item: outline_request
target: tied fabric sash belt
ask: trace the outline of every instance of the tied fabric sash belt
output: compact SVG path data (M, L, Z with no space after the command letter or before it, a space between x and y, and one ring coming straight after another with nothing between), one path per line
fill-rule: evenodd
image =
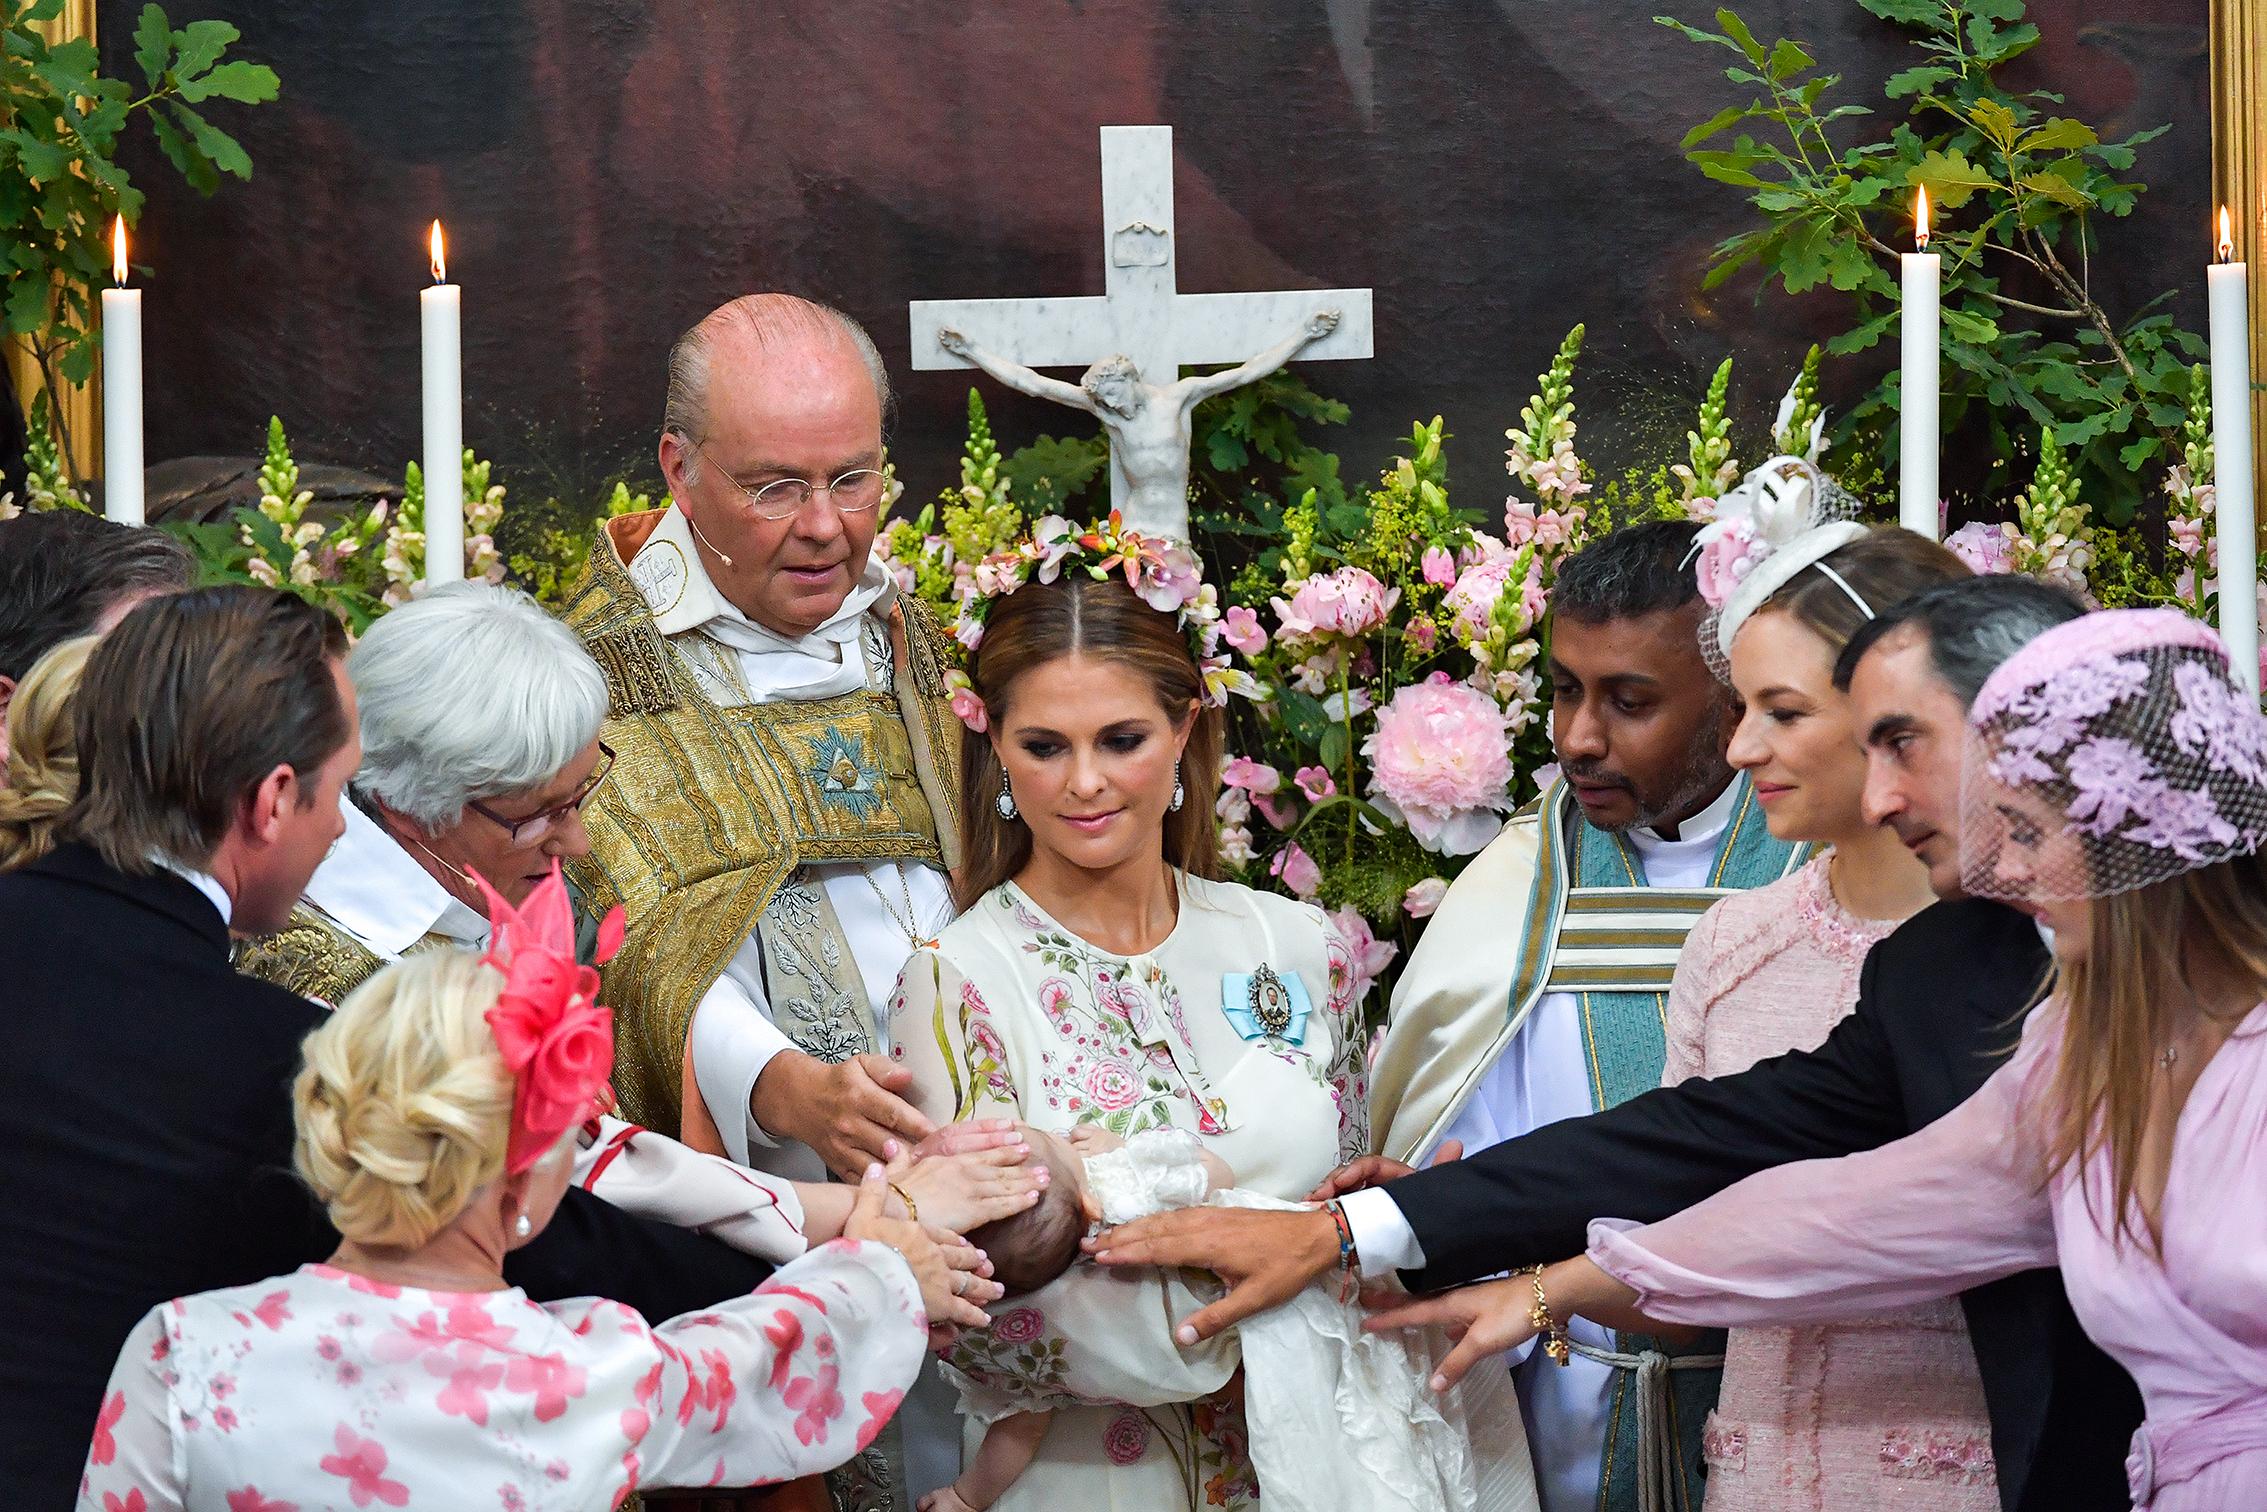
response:
M2232 1403L2209 1412L2164 1422L2146 1420L2134 1434L2126 1463L2129 1490L2136 1507L2147 1508L2158 1490L2189 1480L2220 1460L2246 1453L2267 1453L2267 1402L2252 1399Z
M1634 1371L1634 1394L1638 1410L1638 1512L1668 1512L1675 1504L1671 1491L1684 1479L1677 1438L1669 1429L1671 1371L1721 1368L1725 1362L1724 1354L1672 1356L1657 1350L1624 1353L1570 1340L1572 1353L1610 1368Z

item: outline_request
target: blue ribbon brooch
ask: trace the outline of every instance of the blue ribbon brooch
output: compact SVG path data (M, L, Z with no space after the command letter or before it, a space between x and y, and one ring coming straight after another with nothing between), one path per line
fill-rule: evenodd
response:
M1311 1004L1302 980L1296 973L1280 974L1263 963L1255 972L1223 974L1222 1012L1239 1034L1248 1041L1266 1038L1302 1043Z

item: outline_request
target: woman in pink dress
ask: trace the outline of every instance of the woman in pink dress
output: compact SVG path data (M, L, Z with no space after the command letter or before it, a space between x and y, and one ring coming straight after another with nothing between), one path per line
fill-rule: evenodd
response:
M516 910L491 893L493 944L486 958L455 950L422 953L380 971L310 1038L293 1094L298 1166L343 1238L331 1261L253 1285L175 1299L152 1310L125 1342L95 1425L78 1504L83 1512L278 1512L291 1508L492 1507L580 1512L620 1505L636 1488L763 1484L833 1468L866 1446L894 1412L930 1346L930 1322L982 1324L975 1251L882 1216L883 1172L870 1170L841 1238L808 1251L747 1297L654 1326L623 1304L589 1298L539 1306L502 1279L502 1258L549 1222L572 1172L576 1131L604 1095L613 1047L611 1014L595 1002L596 971L575 964L570 906L557 871Z
M1728 755L1750 777L1773 836L1822 846L1812 861L1780 882L1721 900L1695 926L1681 955L1666 1009L1665 1083L1732 1074L1787 1050L1816 1048L1855 1005L1865 954L1903 920L1935 900L1924 867L1888 829L1868 823L1861 807L1866 764L1847 697L1832 684L1837 654L1875 611L1968 570L1941 545L1908 531L1835 522L1800 528L1806 510L1778 523L1785 540L1735 527L1753 483L1726 496L1703 550L1703 585L1733 584L1704 629L1712 664L1725 665L1746 707ZM1707 1512L1831 1512L1888 1501L1914 1512L1998 1512L1986 1402L1958 1303L1940 1299L1841 1323L1732 1329L1726 1343L1720 1398L1703 1431ZM1743 554L1742 571L1723 570L1727 550Z
M1971 713L1972 748L1963 790L1962 865L1968 891L2017 903L2052 933L2058 976L2015 1053L1974 1098L1924 1130L1873 1152L1765 1171L1658 1225L1594 1224L1589 1254L1540 1277L1553 1313L1613 1314L1632 1305L1660 1321L1719 1325L1818 1322L1914 1303L2035 1267L2057 1265L2087 1333L2135 1376L2148 1413L2126 1461L2135 1506L2155 1512L2211 1512L2267 1506L2267 961L2267 724L2209 628L2169 610L2098 612L2047 632L2007 661L1984 686ZM1469 1360L1531 1336L1525 1279L1457 1300Z

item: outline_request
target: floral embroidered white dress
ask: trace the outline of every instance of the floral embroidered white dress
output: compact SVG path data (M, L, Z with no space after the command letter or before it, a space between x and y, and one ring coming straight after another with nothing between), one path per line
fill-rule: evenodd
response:
M1367 1151L1364 1068L1344 949L1317 908L1235 885L1179 876L1180 910L1172 932L1151 952L1126 958L1097 949L1057 923L1011 882L994 889L907 963L893 1009L892 1052L915 1073L914 1101L936 1120L1009 1115L1051 1131L1097 1123L1125 1135L1167 1126L1188 1131L1235 1169L1238 1187L1283 1200L1298 1200L1340 1160ZM1172 1339L1175 1323L1210 1299L1201 1276L1110 1274L1082 1261L1046 1288L999 1304L989 1333L968 1336L949 1358L970 1379L1059 1411L1034 1463L996 1505L998 1512L1153 1512L1259 1503L1244 1430L1234 1336L1184 1350ZM1296 990L1304 1011L1279 1035L1241 1014L1251 1038L1231 1018L1263 964Z
M927 1327L917 1285L902 1259L881 1245L836 1240L784 1266L751 1295L653 1327L624 1304L588 1298L539 1306L516 1289L460 1294L386 1285L321 1264L245 1287L188 1296L153 1308L126 1341L102 1403L78 1500L80 1512L313 1512L317 1509L452 1508L576 1512L619 1506L634 1488L759 1485L833 1468L864 1448L893 1414L926 1353Z

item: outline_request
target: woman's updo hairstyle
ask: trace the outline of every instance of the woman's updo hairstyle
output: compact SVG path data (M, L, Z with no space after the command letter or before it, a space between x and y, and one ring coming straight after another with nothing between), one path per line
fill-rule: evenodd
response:
M1198 706L1181 761L1184 804L1164 817L1163 854L1168 864L1207 880L1218 876L1214 804L1217 797L1222 747L1221 711L1205 700L1203 680L1176 615L1151 608L1118 576L1097 579L1077 573L1046 584L1030 582L991 605L979 649L970 657L969 676L994 732L1002 731L1011 717L1017 684L1033 670L1074 654L1117 663L1146 682L1175 729L1180 728L1193 699ZM995 807L1005 774L987 735L964 730L961 793L965 855L956 887L956 902L962 910L1021 870L1030 856L1031 832L1021 820L1001 820Z
M99 637L90 635L63 641L50 648L27 672L12 696L7 713L9 755L0 778L0 871L27 864L52 850L61 816L78 795L79 773L72 707L86 662Z
M417 1247L455 1220L477 1191L503 1174L515 1088L484 1016L497 1003L505 978L468 951L440 948L417 953L382 970L354 992L303 1044L304 1066L294 1083L295 1167L343 1238L370 1245Z
M1972 575L1969 568L1949 549L1923 535L1895 526L1880 526L1827 554L1821 561L1867 602L1876 617L1906 598L1938 584ZM1754 613L1773 611L1788 614L1820 637L1836 656L1870 619L1833 579L1814 567L1799 571L1765 600Z

